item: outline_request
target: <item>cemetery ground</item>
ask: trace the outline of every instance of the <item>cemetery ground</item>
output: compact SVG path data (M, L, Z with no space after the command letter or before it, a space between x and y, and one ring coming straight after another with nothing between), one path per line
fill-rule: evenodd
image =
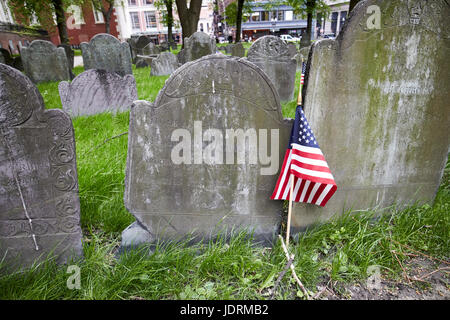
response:
M66 266L59 267L48 261L21 273L7 275L0 273L0 299L304 299L305 295L288 271L280 278L287 262L279 240L270 248L253 244L246 232L235 233L227 243L222 235L214 240L190 246L185 243L158 244L152 253L145 249L137 249L117 256L121 233L135 219L126 210L123 203L125 165L127 152L127 135L130 112L115 114L102 114L74 119L84 253L84 261L77 263L81 270L81 288L71 290L66 287L68 275ZM344 215L327 223L310 228L289 245L290 252L295 254L294 264L296 272L311 296L317 299L449 299L450 197L450 163L448 163L434 205L412 206L403 210L389 209L386 214L375 218L374 212L366 211ZM150 68L132 69L136 79L139 99L154 101L168 76L149 77ZM57 83L44 83L37 85L48 108L61 108ZM380 287L369 289L367 280L374 265L379 267L381 278ZM296 101L283 104L283 116L294 117ZM74 74L83 72L83 67L75 67ZM296 89L301 76L297 72Z

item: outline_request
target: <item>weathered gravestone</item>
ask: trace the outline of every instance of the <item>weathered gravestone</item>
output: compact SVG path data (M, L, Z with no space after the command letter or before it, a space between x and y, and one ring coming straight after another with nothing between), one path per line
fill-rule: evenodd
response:
M226 53L233 55L231 56L244 57L245 55L245 49L242 44L243 43L239 43L235 44L230 44L225 47L225 49Z
M293 57L294 56L297 54L297 46L293 43L287 43L287 47L288 49L289 55Z
M35 40L27 47L23 47L21 53L23 67L26 75L35 83L46 81L55 81L70 80L70 68L64 48L58 48L48 41L42 40Z
M305 112L319 142L338 186L337 191L324 208L299 204L294 206L293 227L300 228L318 220L324 220L337 213L352 209L384 208L396 204L400 207L416 202L429 202L433 200L437 191L449 151L450 101L450 22L450 6L444 1L378 1L372 0L359 3L352 12L337 40L325 40L317 42L313 47L305 101ZM378 7L381 13L380 30L374 25L373 12Z
M269 199L275 185L292 125L292 121L283 120L278 96L271 82L261 70L244 59L233 58L222 55L211 55L179 67L169 78L153 104L138 100L131 109L128 153L124 200L126 208L136 217L137 222L124 231L122 245L126 247L134 241L152 241L183 238L192 232L195 236L209 238L221 230L242 227L254 231L255 239L270 241L276 232L281 218L282 202Z
M74 58L75 54L74 51L70 45L66 44L61 44L57 46L60 47L64 48L68 60L69 66L69 68L72 69L74 68Z
M180 51L178 55L178 59L181 64L191 61L193 61L207 55L214 54L216 51L216 41L207 34L203 32L196 32L184 40L184 48Z
M0 255L8 265L16 267L26 267L52 253L58 263L65 263L69 257L80 257L82 253L80 218L74 134L71 120L65 112L55 109L45 111L43 100L39 92L29 79L19 71L0 63L0 236Z
M248 50L247 56L248 60L261 68L268 76L273 83L279 95L281 101L291 101L294 97L295 81L296 65L296 61L288 50L286 43L279 38L274 36L264 36L255 41Z
M128 110L134 101L138 99L135 78L131 75L126 75L122 78L120 75L102 70L91 69L84 72L77 76L71 83L65 82L60 82L58 87L63 109L72 116L91 115L108 111L121 112Z
M169 75L178 68L179 63L178 62L177 58L173 53L169 52L163 52L156 57L158 58L153 59L151 63L151 70L150 74L153 75L160 76L165 75Z
M116 38L109 34L98 34L92 38L89 43L84 42L80 45L82 52L84 66L85 70L92 69L102 69L111 72L115 72L122 76L128 74L132 74L132 66L131 55L129 45L127 42L121 42Z
M300 71L302 68L302 61L306 63L307 63L309 56L310 49L311 47L309 45L308 47L304 47L299 50L299 52L293 57L296 59L297 63L297 71Z

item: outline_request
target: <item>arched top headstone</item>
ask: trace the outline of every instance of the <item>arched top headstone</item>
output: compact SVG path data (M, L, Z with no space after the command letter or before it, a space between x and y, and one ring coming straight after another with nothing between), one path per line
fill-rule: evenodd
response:
M290 101L294 99L295 84L296 62L287 45L284 41L277 37L273 36L263 36L254 42L249 49L247 53L247 59L262 69L268 76L276 88L281 101Z
M102 69L111 72L115 72L122 76L128 74L132 74L132 65L130 47L127 42L121 42L115 37L109 34L97 34L91 39L89 43L85 42L81 43L80 47L81 47L83 57L83 61L85 70L92 69Z
M21 53L22 61L25 73L34 83L46 81L53 81L70 80L70 67L64 48L58 48L49 41L41 40L35 40L27 47L23 47Z
M81 230L79 222L80 216L74 134L71 120L66 113L59 109L45 110L43 100L35 85L20 71L0 63L0 173L0 245L0 255L7 266L18 267L26 267L52 254L58 263L66 263L69 257L78 257L82 255Z
M247 54L248 59L253 62L260 59L276 61L277 62L286 62L291 60L293 56L290 51L288 45L282 40L278 37L274 36L264 36L257 39L250 47Z
M192 231L196 231L197 235L210 236L217 232L217 222L224 221L223 227L248 227L256 231L256 238L271 239L278 224L281 202L270 200L291 128L291 123L283 119L278 95L269 79L258 67L243 59L221 55L210 55L184 65L176 70L166 82L153 104L145 102L135 102L131 112L127 166L124 201L128 209L152 236L163 239L186 236ZM183 141L187 146L181 154L176 151L179 131L186 137ZM254 158L267 151L266 146L273 162ZM243 140L233 137L237 131L247 136L248 144ZM214 143L207 142L209 133L214 135ZM181 162L177 161L180 155L185 159Z
M438 0L434 1L412 0L407 1L369 0L360 2L353 10L336 40L322 40L313 44L310 55L310 64L304 106L306 115L326 157L339 189L322 210L301 205L295 207L293 226L304 226L318 218L323 220L334 214L353 209L385 208L394 205L402 206L417 202L429 202L434 199L446 161L450 142L448 131L450 124L450 77L450 18L450 6L448 1Z
M199 31L194 33L189 37L184 39L184 48L180 51L179 56L179 61L181 64L198 59L204 56L216 53L216 44L215 40L211 38L207 33Z
M63 109L72 116L89 115L110 111L115 112L121 112L129 110L133 102L138 99L135 78L131 75L122 76L104 70L90 69L80 74L70 83L65 81L59 83L58 87Z

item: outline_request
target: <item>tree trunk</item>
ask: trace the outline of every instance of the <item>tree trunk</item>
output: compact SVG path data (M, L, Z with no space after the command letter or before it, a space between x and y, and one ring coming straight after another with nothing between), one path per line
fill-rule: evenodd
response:
M308 0L306 4L307 6L307 26L306 31L302 36L300 43L300 48L307 47L311 45L311 41L312 23L313 13L315 6L315 1L317 0Z
M238 0L237 5L236 27L236 32L235 43L236 43L240 42L241 38L241 30L242 20L243 10L244 0Z
M59 34L61 44L65 44L70 45L69 40L66 21L64 8L62 0L52 0L52 3L54 7L57 22L57 26Z
M189 8L187 6L187 0L176 0L176 4L181 25L182 29L183 47L184 47L184 41L186 37L190 37L193 33L197 31L197 27L201 8L202 0L191 0Z
M165 0L165 2L167 13L167 19L168 39L168 43L169 51L173 50L172 49L173 39L172 31L173 25L173 1L171 0Z
M100 2L100 10L104 18L105 22L105 31L107 34L111 34L111 17L113 12L114 6L114 1L107 1L108 5L109 3L109 7L106 11L105 5L104 7L103 2Z
M360 2L360 0L350 0L349 8L349 12L351 12L358 2Z

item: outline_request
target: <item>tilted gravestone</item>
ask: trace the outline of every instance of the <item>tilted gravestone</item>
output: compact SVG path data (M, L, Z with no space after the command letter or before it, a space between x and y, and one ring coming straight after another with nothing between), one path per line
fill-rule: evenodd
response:
M38 90L25 75L11 67L0 63L0 228L0 255L9 267L26 267L37 261L45 258L51 253L58 263L65 263L69 257L80 257L82 253L80 218L80 207L78 191L74 133L71 119L64 111L56 109L45 110L43 100Z
M133 102L138 99L135 78L131 75L126 75L123 77L115 73L111 73L104 70L98 70L92 69L84 72L77 76L71 83L67 82L60 82L58 87L63 109L72 116L89 115L110 111L117 112L122 112L130 109Z
M198 59L204 56L216 53L216 41L207 34L203 32L196 32L184 40L184 48L180 51L178 55L178 59L181 64Z
M268 76L273 83L279 95L281 101L289 101L294 99L295 81L296 65L296 61L291 54L286 43L279 38L274 36L264 36L255 41L248 50L247 56L248 60L261 68Z
M152 60L151 65L151 70L150 75L162 76L163 75L169 75L178 68L179 63L178 62L177 58L173 53L169 52L162 52L162 53L158 55L155 59Z
M111 72L115 72L122 76L128 74L132 74L132 66L131 55L129 45L127 42L121 42L116 38L109 34L98 34L92 38L89 43L84 42L80 45L82 52L84 66L85 70L92 69L102 69Z
M192 232L195 236L208 238L223 229L244 228L253 231L256 239L270 241L276 232L281 220L282 202L270 200L279 172L292 125L291 121L283 120L278 96L271 82L260 69L246 60L222 55L211 55L184 65L176 70L167 81L154 104L144 101L136 101L131 110L124 200L126 208L136 217L137 222L123 232L123 247L141 241L152 241L183 238Z
M58 48L48 41L42 40L35 40L27 47L23 47L21 54L23 67L26 75L35 83L47 81L55 81L70 80L70 69L67 57L64 48Z
M400 207L416 202L430 202L434 199L446 162L450 141L449 131L450 123L450 59L450 6L444 1L377 1L372 0L359 3L352 12L337 40L322 40L313 45L305 101L305 112L337 183L337 191L324 208L308 205L294 205L292 226L299 229L317 220L324 220L345 210L358 209L385 208L395 204Z

